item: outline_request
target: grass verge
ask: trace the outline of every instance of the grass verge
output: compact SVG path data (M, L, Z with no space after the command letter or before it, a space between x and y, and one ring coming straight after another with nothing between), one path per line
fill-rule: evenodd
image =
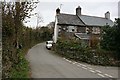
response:
M10 75L11 73L10 77L11 75L11 78L29 78L29 62L26 60L24 52L22 50L18 50L19 62L16 64L14 66L11 70Z

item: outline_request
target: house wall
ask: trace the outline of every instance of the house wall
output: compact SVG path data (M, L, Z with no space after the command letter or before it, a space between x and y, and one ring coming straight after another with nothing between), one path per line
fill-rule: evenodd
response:
M90 34L89 45L91 47L95 47L99 44L100 38L100 31L101 33L100 27L96 26L91 26L87 27L86 31L87 30L91 31L92 32L88 34ZM87 31L87 33L88 33L88 32Z
M56 16L55 18L55 22L54 33L53 40L55 44L57 42L58 34L58 28L59 30L57 23L58 23L57 18Z
M84 26L73 26L63 25L59 25L60 27L59 26L59 31L63 32L64 31L69 32L72 33L70 32L75 33L85 33L86 31L86 27Z
M95 34L100 34L100 27L93 27L92 29L92 33Z
M69 26L67 27L68 31L66 32L77 32L77 26Z
M56 25L56 30L55 28L57 38L60 37L64 37L62 38L68 39L72 38L74 35L74 33L88 33L88 31L89 31L93 32L91 33L92 35L93 36L97 38L100 38L100 28L97 26L93 26L95 27L91 26L86 27L84 26L73 26L65 25L61 24L63 25L57 24ZM57 32L58 30L58 34ZM72 30L73 29L75 30ZM56 40L57 42L57 39Z
M96 26L88 26L90 27L86 27L86 33L99 34L100 34L101 30L100 31L100 27Z
M85 27L81 26L82 27L78 26L77 27L77 33L85 33L86 31L86 27L84 26Z
M59 31L58 35L59 37L63 37L69 39L74 37L74 33L85 33L86 31L86 27L84 26L75 26L69 25L71 26L67 25L59 25Z
M77 32L77 27L75 26L62 25L59 25L59 31L58 36L64 38L68 39L73 37L75 32ZM73 29L74 29L74 30L73 31Z
M68 29L67 27L69 26L63 25L58 25L59 27L59 31L58 36L64 38L68 38L66 37L70 34L67 33Z

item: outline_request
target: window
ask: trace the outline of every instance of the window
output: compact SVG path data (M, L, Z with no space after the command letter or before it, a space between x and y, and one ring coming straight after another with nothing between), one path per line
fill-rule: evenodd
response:
M76 30L72 29L72 33L73 32Z
M86 27L86 33L89 33L89 29L90 28Z
M77 30L75 26L68 26L68 32L76 32Z
M59 29L59 33L61 31L60 27Z
M61 30L61 26L59 26L59 31L58 29L59 33Z
M93 32L91 33L98 34L100 33L100 28L98 27L93 27L92 31L93 29Z
M63 30L66 30L66 28L63 28Z

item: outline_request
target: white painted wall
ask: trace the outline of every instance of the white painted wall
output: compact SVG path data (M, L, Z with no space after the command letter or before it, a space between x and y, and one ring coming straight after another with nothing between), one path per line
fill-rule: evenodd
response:
M54 35L53 40L55 44L57 42L58 34L58 28L59 30L57 23L58 23L57 19L57 15L55 18L55 22Z

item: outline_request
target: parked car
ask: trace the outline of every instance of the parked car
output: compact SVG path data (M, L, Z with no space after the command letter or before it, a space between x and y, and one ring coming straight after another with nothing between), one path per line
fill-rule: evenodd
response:
M53 41L47 41L46 43L46 47L47 49L51 49L53 45Z

